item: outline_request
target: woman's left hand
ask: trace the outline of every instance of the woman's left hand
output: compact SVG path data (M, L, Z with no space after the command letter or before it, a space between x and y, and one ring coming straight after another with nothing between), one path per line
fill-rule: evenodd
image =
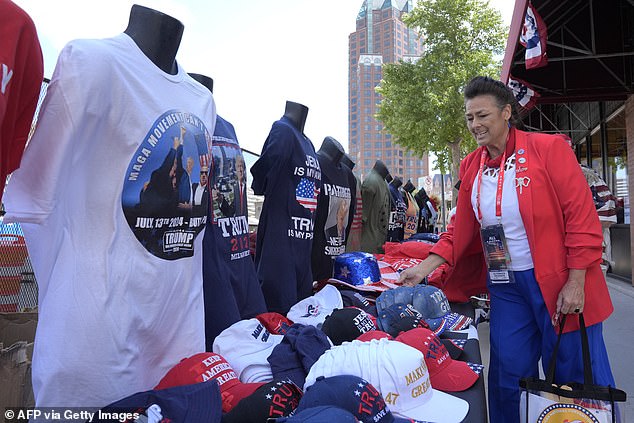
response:
M569 269L569 273L568 280L561 290L558 296L556 314L571 314L583 312L585 299L584 287L586 270L584 269Z

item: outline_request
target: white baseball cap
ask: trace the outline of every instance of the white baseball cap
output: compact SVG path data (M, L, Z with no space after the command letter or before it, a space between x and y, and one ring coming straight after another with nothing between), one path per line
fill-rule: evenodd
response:
M469 405L466 401L432 388L428 370L422 353L416 349L400 342L386 339L375 339L368 342L354 340L332 348L324 353L311 368L306 378L304 390L313 384L319 376L328 377L347 374L360 377L366 380L377 388L394 414L412 419L448 423L460 423L468 413Z
M341 294L338 289L334 286L328 284L312 296L306 298L300 301L291 307L286 316L289 319L294 323L298 323L306 325L311 325L320 328L327 316L331 314L334 310L343 308L343 300Z
M267 360L275 346L281 343L284 336L270 333L257 318L238 321L220 333L213 342L213 352L222 356L232 367L241 381L245 383L260 382L268 382L273 380L271 366Z

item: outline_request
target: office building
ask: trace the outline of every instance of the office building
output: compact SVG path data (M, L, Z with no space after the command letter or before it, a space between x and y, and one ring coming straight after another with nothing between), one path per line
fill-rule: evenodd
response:
M355 173L363 179L377 160L382 160L393 176L400 176L405 183L409 178L414 184L428 173L428 159L426 155L422 158L406 151L395 143L393 138L375 118L381 98L374 90L381 80L383 64L401 61L416 61L423 51L422 41L416 32L406 27L402 20L403 14L411 11L414 5L414 0L364 0L356 20L356 31L349 35L349 152L356 164Z

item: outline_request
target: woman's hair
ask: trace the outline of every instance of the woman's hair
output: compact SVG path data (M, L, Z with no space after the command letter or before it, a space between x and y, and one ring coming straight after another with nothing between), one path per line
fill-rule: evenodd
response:
M476 76L467 84L464 90L464 97L466 101L482 95L489 95L495 98L496 103L500 110L504 108L508 103L511 107L512 114L509 121L512 125L521 129L524 126L519 117L517 110L517 102L515 97L511 90L500 81L486 76Z

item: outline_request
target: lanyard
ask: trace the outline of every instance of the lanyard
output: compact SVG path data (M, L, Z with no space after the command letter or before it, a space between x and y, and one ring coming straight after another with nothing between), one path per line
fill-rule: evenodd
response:
M503 154L498 176L496 198L496 216L500 222L501 220L501 213L502 193L506 156L506 146ZM483 148L481 156L479 172L478 173L478 184L476 196L476 206L477 208L479 221L482 222L483 218L480 206L480 200L482 179L487 153L486 148Z

